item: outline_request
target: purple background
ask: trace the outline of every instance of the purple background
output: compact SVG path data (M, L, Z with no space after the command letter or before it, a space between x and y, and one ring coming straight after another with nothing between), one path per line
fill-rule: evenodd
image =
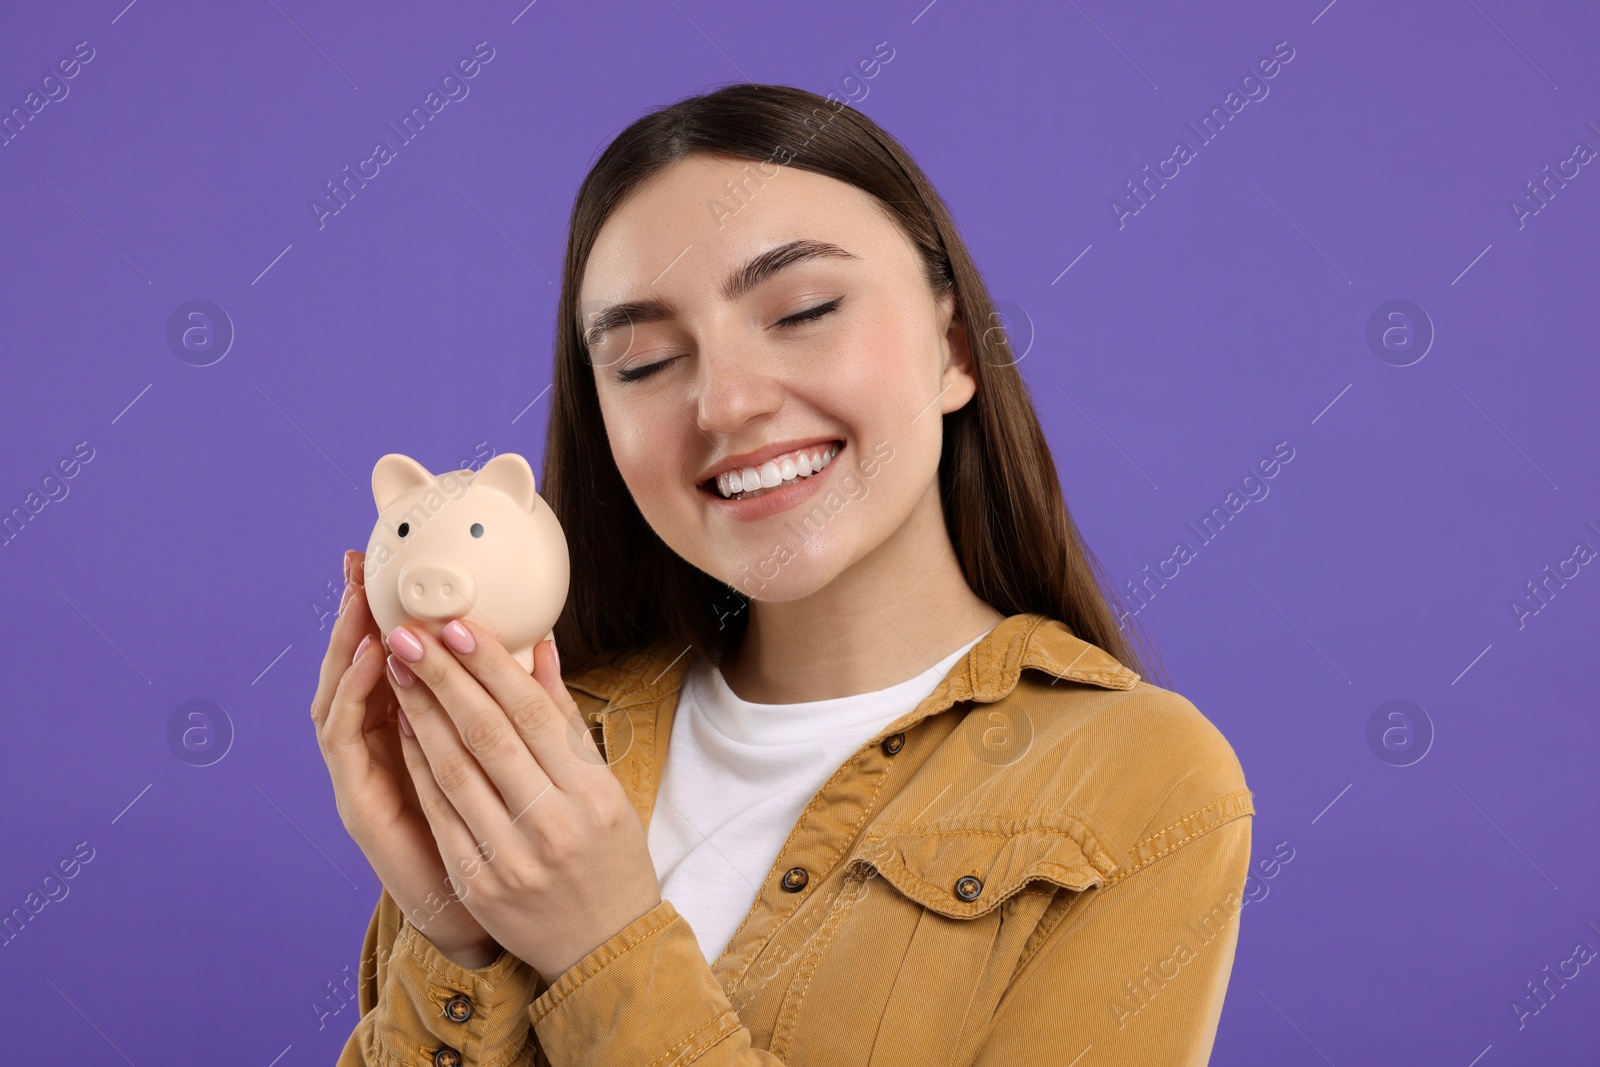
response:
M1583 942L1600 949L1600 732L1595 712L1600 566L1586 565L1519 626L1510 601L1582 542L1600 551L1596 426L1600 161L1588 164L1520 227L1509 202L1581 142L1600 149L1600 10L1579 2L1109 4L662 2L410 5L115 1L12 8L0 37L0 111L10 112L81 39L96 55L0 154L3 233L0 513L19 507L80 440L95 452L0 554L6 626L0 911L10 911L82 840L95 856L0 953L9 1055L59 1063L330 1064L358 1018L354 1003L321 1022L314 1005L356 960L379 884L340 824L307 715L346 547L363 547L373 519L368 477L378 455L401 450L438 471L515 450L540 465L564 227L576 185L605 140L648 108L745 78L849 93L915 155L946 198L1007 316L1078 522L1119 586L1187 540L1197 555L1138 612L1158 640L1173 681L1234 743L1255 794L1257 857L1287 841L1293 860L1256 879L1215 1051L1217 1064L1592 1064L1600 1041L1600 962L1589 964L1519 1030L1510 1001ZM320 230L307 202L357 160L479 40L496 50L469 88ZM1120 228L1108 203L1233 87L1283 40L1296 54L1212 143ZM201 368L179 359L165 338L170 315L195 298L220 304L238 334L224 359ZM1424 359L1395 367L1367 344L1368 317L1392 298L1420 304L1437 334ZM1373 711L1394 698L1421 706L1434 740L1411 766L1367 741ZM1281 440L1295 455L1210 545L1188 530ZM192 767L168 743L168 721L189 700L211 701L224 758ZM869 82L843 81L881 40L895 53Z

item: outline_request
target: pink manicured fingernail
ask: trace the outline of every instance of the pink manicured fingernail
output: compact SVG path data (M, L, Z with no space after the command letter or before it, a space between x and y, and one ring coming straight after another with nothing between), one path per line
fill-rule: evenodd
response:
M550 644L554 668L559 679L560 676L560 662L559 651L553 637L550 637Z
M352 663L359 661L363 653L367 648L371 641L372 635L368 632L359 644L353 656Z
M400 727L406 736L415 738L414 732L403 709L398 709L398 719Z
M415 676L409 669L402 660L391 654L387 659L394 682L403 688L411 686L415 680Z
M452 620L442 630L442 636L445 642L455 651L462 654L469 654L475 650L475 642L471 633L459 620Z
M424 654L424 649L420 641L403 626L396 626L389 635L389 645L391 649L405 659L414 662L420 661Z

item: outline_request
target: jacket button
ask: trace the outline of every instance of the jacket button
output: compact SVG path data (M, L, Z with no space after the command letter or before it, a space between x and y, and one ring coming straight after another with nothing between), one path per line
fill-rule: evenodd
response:
M980 894L982 890L982 881L975 876L968 875L958 879L955 885L955 894L964 901L974 901Z
M882 742L881 747L882 751L887 755L892 756L896 754L900 751L904 744L905 737L904 733L897 733L887 738Z
M785 872L780 883L785 891L796 892L804 888L808 880L808 873L803 867L795 866Z
M432 1057L432 1064L436 1067L461 1067L462 1060L458 1051L453 1048L446 1046L436 1050Z
M462 994L455 994L444 1004L444 1013L449 1020L460 1024L470 1019L473 1014L473 1007L469 998Z

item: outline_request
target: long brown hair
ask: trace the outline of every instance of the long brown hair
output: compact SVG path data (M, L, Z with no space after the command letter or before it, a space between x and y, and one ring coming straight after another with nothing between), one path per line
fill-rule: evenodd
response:
M964 574L975 594L1002 614L1038 613L1065 623L1074 633L1149 678L1129 634L1147 649L1150 643L1129 616L1130 633L1122 631L1103 591L1105 577L1067 510L1052 457L989 292L942 200L912 157L878 124L843 102L789 86L742 83L659 107L629 125L606 147L578 189L572 211L554 341L553 398L543 465L542 494L561 522L572 554L569 602L554 631L566 672L575 672L667 640L717 660L741 638L749 616L743 595L679 557L646 523L626 487L609 448L576 298L596 236L612 211L647 179L695 151L808 170L851 184L874 196L905 230L919 251L934 294L953 292L973 358L977 394L966 405L944 416L939 481L946 526Z

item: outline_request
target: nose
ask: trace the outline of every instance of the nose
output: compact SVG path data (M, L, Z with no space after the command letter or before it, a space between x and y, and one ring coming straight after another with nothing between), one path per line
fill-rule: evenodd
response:
M399 576L399 599L406 612L413 617L422 620L442 620L467 613L476 598L475 582L471 570L463 565L449 560L418 561L404 569Z
M782 403L783 389L776 379L758 366L762 358L761 354L747 350L720 354L702 353L698 366L696 423L702 431L728 433L738 429L754 418L775 412Z

